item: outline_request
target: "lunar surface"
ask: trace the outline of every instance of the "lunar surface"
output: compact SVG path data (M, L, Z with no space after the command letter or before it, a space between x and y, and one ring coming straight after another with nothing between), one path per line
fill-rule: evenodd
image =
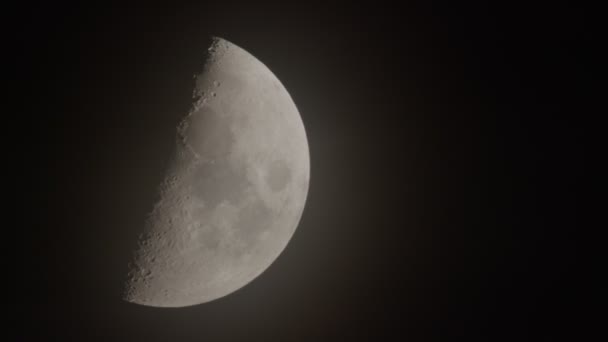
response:
M195 78L192 107L177 126L175 154L160 189L159 199L149 215L130 266L123 297L127 302L158 307L183 307L208 302L227 295L246 285L267 269L285 248L294 233L303 212L309 185L309 151L303 123L295 104L283 85L267 67L246 51L221 38L215 38L208 50L209 55L200 73Z

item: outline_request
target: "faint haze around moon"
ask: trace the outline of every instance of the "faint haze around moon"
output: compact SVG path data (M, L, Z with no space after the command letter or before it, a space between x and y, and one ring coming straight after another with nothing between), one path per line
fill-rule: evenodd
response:
M191 109L176 128L176 149L165 178L161 185L159 198L148 218L130 266L123 299L137 304L159 307L183 307L208 302L232 293L258 277L282 252L293 235L302 215L308 192L310 168L308 143L302 120L292 99L283 85L267 67L246 51L221 38L214 38L202 71L196 76Z

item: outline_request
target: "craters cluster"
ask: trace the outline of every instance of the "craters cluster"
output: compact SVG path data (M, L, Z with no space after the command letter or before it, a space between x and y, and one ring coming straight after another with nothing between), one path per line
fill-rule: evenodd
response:
M133 301L135 295L139 289L144 288L149 288L151 282L153 278L153 272L151 268L147 267L138 260L137 260L135 265L130 265L130 270L128 274L128 278L124 292L123 296L126 300Z

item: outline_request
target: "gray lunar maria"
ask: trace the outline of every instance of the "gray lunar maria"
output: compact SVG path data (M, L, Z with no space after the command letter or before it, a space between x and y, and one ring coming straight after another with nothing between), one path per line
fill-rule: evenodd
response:
M147 219L144 233L139 238L137 251L131 264L123 298L128 302L157 307L180 307L208 302L232 293L258 277L281 253L294 233L303 212L309 185L309 151L303 123L293 100L276 76L263 64L249 53L224 39L214 38L202 72L196 76L192 108L177 126L175 154L160 189L159 199Z

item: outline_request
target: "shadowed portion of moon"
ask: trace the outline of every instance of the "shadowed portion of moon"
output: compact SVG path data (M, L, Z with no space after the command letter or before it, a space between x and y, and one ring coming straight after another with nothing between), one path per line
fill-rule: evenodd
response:
M204 303L232 293L259 276L281 253L292 236L300 220L308 192L309 172L308 146L304 127L296 107L287 91L270 70L246 51L223 39L216 38L208 50L208 57L195 79L191 107L176 128L175 153L164 180L159 187L159 199L146 220L130 269L123 299L138 304L162 307L178 307Z
M284 188L287 184L291 175L291 171L283 161L278 160L273 162L271 166L268 174L266 180L270 187L274 191L278 191Z
M205 201L205 205L209 208L214 208L223 200L233 203L244 197L250 183L247 179L246 170L243 168L231 167L227 161L221 160L213 163L208 163L203 165L195 171L194 177L199 181L193 187L193 194L198 198Z
M261 240L263 234L268 231L272 218L272 211L265 205L263 201L255 201L248 204L243 208L242 208L237 221L235 224L235 228L241 232L241 238L245 243L249 242L256 243L260 238Z

